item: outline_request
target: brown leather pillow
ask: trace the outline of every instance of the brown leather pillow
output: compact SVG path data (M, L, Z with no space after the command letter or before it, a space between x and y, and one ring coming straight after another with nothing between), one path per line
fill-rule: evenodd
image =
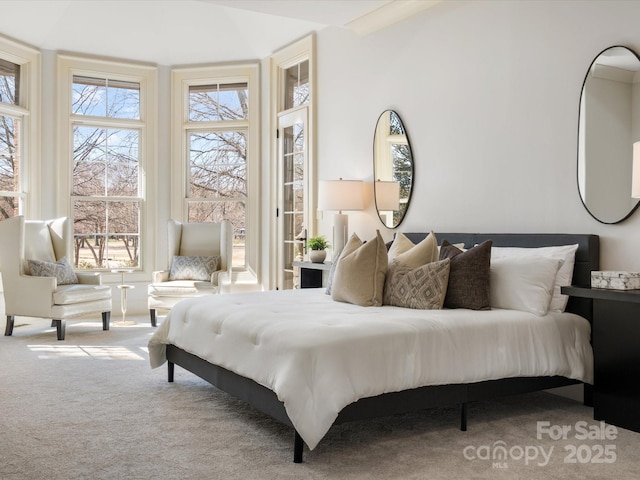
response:
M444 239L440 251L440 260L447 258L451 259L448 284L444 304L444 308L463 308L475 310L490 310L490 265L492 241L488 240L464 252Z

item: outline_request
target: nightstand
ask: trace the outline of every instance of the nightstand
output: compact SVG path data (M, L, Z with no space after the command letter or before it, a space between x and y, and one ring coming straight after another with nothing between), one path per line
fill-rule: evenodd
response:
M292 266L300 268L300 288L320 288L325 286L328 275L331 268L331 262L318 263L294 261Z
M592 343L594 354L594 384L593 391L594 419L603 421L640 433L640 290L614 290L572 286L562 288L562 293L576 297L593 299Z

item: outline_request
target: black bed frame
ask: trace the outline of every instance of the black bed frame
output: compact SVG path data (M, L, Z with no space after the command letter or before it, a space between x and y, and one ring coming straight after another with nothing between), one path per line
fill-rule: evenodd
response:
M346 406L339 414L336 423L410 412L429 408L459 404L461 408L461 430L465 431L467 427L467 406L469 402L502 396L536 391L579 383L581 382L563 377L519 377L465 384L430 386L364 398ZM210 363L173 345L167 345L166 352L168 363L168 381L172 382L174 378L174 365L178 365L200 377L220 389L244 401L286 425L293 427L283 405L274 392L252 380ZM464 243L467 248L490 239L494 246L533 247L578 244L572 285L590 286L590 272L599 269L599 237L595 235L565 234L490 234L436 233L438 241L447 240L451 243ZM592 322L592 299L570 297L566 310L583 316ZM303 440L294 428L294 463L302 463L303 451ZM426 237L426 233L407 233L406 236L416 243ZM585 403L591 405L591 387L585 384Z

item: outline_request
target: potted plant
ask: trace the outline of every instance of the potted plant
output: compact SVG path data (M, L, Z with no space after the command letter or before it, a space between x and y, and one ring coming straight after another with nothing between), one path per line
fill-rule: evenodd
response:
M307 243L307 247L310 249L309 256L310 261L314 263L323 263L326 257L326 248L330 247L326 239L322 236L315 236L308 239Z

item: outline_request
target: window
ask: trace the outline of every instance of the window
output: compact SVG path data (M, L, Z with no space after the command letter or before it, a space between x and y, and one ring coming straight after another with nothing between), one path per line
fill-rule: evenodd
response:
M32 144L36 136L34 130L37 124L33 119L35 108L34 100L37 94L36 78L38 74L39 62L39 55L30 49L0 37L0 220L27 213L27 192L30 184L35 190L38 184L38 175L34 168L31 172L31 179L27 181L27 152L32 152L31 159L37 155L32 153L38 150ZM37 210L30 213L37 215Z
M19 105L20 67L20 66L9 61L0 59L0 102L5 104L14 105Z
M19 214L19 204L22 199L20 183L21 146L20 141L21 115L17 115L6 109L4 105L18 105L18 99L20 66L0 59L0 198L0 219L6 219Z
M68 68L70 81L66 88L66 101L71 147L68 153L69 171L70 212L74 227L74 264L77 269L100 270L118 268L141 269L144 242L141 233L145 217L145 187L144 176L148 153L144 146L151 144L144 99L150 97L151 75L139 76L135 67L129 68L115 66L111 68L104 64L89 73L80 68L85 64L81 61L62 56L60 65Z
M224 126L225 121L246 121L248 116L248 87L246 82L236 84L219 84L189 87L189 124L188 135L189 155L187 217L189 222L200 222L229 220L234 227L234 256L233 266L245 268L245 256L244 233L246 229L247 167L247 129L243 126L229 128ZM205 127L199 127L195 122L217 122Z
M286 110L310 103L309 88L309 60L307 59L290 67L285 69L283 74L285 83L284 96L284 110Z
M293 262L303 260L306 252L306 239L316 234L315 209L315 166L314 131L315 115L313 75L314 65L314 37L310 36L272 55L272 83L274 87L272 94L276 108L273 113L278 129L277 138L272 140L273 156L273 191L277 192L272 209L277 214L270 218L275 236L270 257L275 263L269 267L269 284L279 289L299 288L299 269Z
M138 119L140 107L139 83L112 81L107 78L98 78L74 76L72 87L73 160L72 183L75 253L76 268L139 267L139 240L141 203L139 173L139 146L141 129L124 124L120 127L116 119ZM92 117L92 120L74 121L76 117Z
M174 85L182 85L182 89L174 90L174 99L180 107L173 110L185 112L184 118L174 118L175 134L179 139L175 144L181 146L179 173L174 176L176 190L181 192L182 204L176 204L172 216L188 222L217 222L228 220L233 225L234 241L232 266L236 270L254 270L257 258L255 237L257 230L257 171L257 104L256 66L230 68L220 67L198 70L174 70ZM178 179L183 179L182 185L177 184Z

